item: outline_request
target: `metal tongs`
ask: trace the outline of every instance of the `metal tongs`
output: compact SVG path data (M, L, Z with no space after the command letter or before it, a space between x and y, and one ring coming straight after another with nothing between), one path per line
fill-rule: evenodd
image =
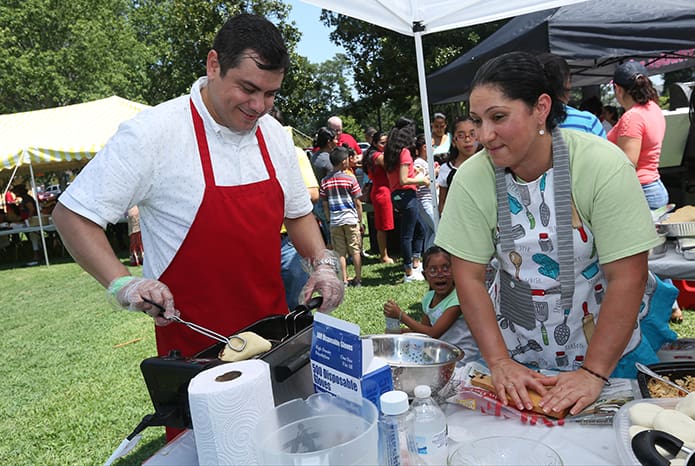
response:
M247 343L246 339L238 335L234 335L228 338L212 330L189 321L184 320L177 316L173 316L168 319L185 325L195 331L210 338L225 344L233 351L240 352L244 350ZM161 305L147 298L143 298L143 301L148 303L160 310L160 316L164 317L165 308ZM232 344L232 340L240 341L239 345L233 346Z

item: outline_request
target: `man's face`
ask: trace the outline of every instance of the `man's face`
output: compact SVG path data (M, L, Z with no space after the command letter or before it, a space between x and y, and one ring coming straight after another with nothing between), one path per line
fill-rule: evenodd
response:
M236 68L229 68L223 78L220 72L220 66L216 51L212 50L208 53L207 66L207 73L208 83L203 95L203 99L213 119L219 124L225 126L234 131L244 132L252 130L257 120L272 108L275 97L281 86L284 75L283 70L262 70L256 64L261 61L257 54L251 51L244 57Z
M335 131L336 135L339 136L342 132L342 124L335 123L331 122L328 126Z

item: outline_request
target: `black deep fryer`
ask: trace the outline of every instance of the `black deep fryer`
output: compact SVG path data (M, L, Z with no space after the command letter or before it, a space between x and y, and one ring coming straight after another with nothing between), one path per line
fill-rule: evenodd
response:
M256 357L263 360L269 364L275 405L297 398L304 398L314 392L309 364L313 324L311 309L317 308L321 302L321 298L315 298L306 306L300 306L287 315L275 315L262 319L238 332L251 331L270 341L273 346L270 350ZM165 357L154 357L143 360L140 366L155 410L154 414L145 417L138 430L150 426L164 426L176 428L192 428L187 389L191 379L204 370L226 363L217 358L225 343L217 343L188 358L184 358L175 350Z

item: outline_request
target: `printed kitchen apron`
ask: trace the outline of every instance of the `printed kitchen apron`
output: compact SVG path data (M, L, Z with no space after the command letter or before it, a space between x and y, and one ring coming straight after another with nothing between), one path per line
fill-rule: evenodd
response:
M494 294L498 323L511 357L521 363L542 368L574 370L582 364L600 309L607 282L599 263L592 232L582 222L573 205L568 150L559 131L555 129L553 136L553 167L537 179L529 182L517 181L513 174L504 169L496 168L499 237L496 245L499 267ZM654 292L655 282L652 276L640 310L640 317L648 312L649 296ZM638 322L624 353L628 353L640 345L640 330Z
M204 196L194 220L180 248L160 279L173 293L176 308L180 310L182 319L191 321L227 336L271 314L288 313L280 271L280 230L284 215L284 197L259 126L256 136L269 178L263 181L237 186L217 186L215 180L202 118L191 100L191 111L205 182ZM158 355L166 355L170 349L178 349L183 356L191 356L216 342L180 324L173 323L165 327L156 327Z

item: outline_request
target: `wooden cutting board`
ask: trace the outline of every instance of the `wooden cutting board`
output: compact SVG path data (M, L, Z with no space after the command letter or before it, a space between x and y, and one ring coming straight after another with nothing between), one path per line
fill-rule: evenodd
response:
M530 411L549 417L560 419L565 418L570 409L567 408L559 412L552 411L546 414L538 404L542 398L539 394L531 389L528 389L529 398L533 404L533 407ZM490 375L481 374L476 372L471 379L471 384L477 387L482 388L496 394L496 391L492 383ZM511 398L507 396L508 402L512 402Z

